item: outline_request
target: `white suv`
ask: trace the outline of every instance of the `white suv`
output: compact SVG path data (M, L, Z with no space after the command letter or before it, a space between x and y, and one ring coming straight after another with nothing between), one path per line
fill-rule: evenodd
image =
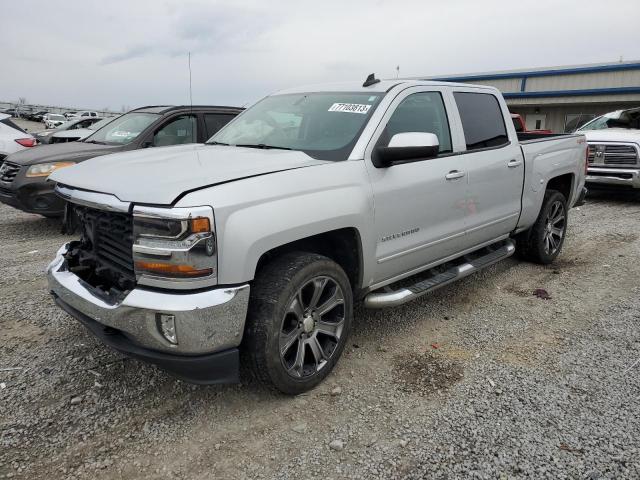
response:
M2 164L5 157L10 154L17 152L36 145L36 141L34 137L27 133L12 121L10 115L0 113L0 164Z
M78 111L80 112L73 113L69 115L69 118L93 117L99 117L98 113L94 111Z

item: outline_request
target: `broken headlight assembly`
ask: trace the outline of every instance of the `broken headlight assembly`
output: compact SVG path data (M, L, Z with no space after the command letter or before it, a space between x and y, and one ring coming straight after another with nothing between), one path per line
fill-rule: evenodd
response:
M135 272L138 284L162 288L190 289L207 287L217 284L217 251L213 211L211 207L168 208L135 206L133 210L133 256Z

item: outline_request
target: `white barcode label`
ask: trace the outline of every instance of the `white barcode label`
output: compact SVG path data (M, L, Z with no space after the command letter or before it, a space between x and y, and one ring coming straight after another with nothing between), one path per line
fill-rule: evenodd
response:
M346 112L353 113L366 114L372 105L361 104L341 103L335 103L327 110L330 112Z

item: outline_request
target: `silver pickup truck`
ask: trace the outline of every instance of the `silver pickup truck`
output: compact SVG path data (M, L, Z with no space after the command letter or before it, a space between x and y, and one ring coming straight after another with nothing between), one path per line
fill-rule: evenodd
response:
M58 194L68 201L67 220L79 226L80 239L64 245L48 268L49 287L57 304L108 345L120 352L158 365L178 377L196 383L237 382L241 364L255 378L289 395L312 389L329 374L342 353L352 325L354 301L371 308L395 307L464 277L519 251L523 258L543 264L551 263L561 250L566 233L569 209L583 199L587 145L583 135L532 135L519 140L501 94L491 87L424 81L380 81L370 76L366 82L319 85L282 91L261 100L232 121L205 144L149 149L98 158L54 173Z

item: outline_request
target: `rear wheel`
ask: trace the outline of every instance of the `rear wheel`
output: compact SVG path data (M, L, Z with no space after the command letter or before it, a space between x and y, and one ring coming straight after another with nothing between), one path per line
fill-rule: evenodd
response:
M541 210L535 223L532 227L517 238L517 246L520 256L529 261L542 264L549 264L559 255L565 239L568 222L568 211L566 199L562 193L554 190L546 190Z
M298 394L313 388L329 374L343 351L351 326L353 303L352 293L348 278L340 266L328 258L317 254L301 253L289 253L271 262L259 272L252 287L243 352L247 365L256 379L287 394Z

